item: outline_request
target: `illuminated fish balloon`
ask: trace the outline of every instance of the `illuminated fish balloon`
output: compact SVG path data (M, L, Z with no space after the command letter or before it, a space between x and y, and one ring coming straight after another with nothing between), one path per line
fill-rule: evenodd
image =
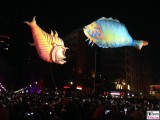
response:
M99 19L84 27L83 29L84 33L87 37L88 39L86 41L90 40L89 41L89 45L91 42L93 47L94 43L100 47L105 48L114 48L126 46L132 46L140 50L142 47L148 45L148 42L143 40L134 40L130 35L128 32L128 31L124 24L120 23L121 22L115 19L102 17L102 18Z
M31 22L25 21L23 22L25 23L29 26L30 26L32 32L32 36L34 41L34 44L38 53L38 54L40 57L42 59L47 62L53 63L51 62L53 62L57 64L63 64L67 62L64 59L66 58L65 53L68 48L64 46L64 43L62 39L58 37L58 34L55 30L55 35L51 29L51 34L49 34L41 29L37 24L35 18L36 18L35 16Z

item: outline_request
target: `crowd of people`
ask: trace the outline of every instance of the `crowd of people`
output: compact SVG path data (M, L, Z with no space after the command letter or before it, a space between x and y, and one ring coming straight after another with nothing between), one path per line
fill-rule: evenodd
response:
M5 93L0 93L0 120L146 120L146 111L149 110L160 110L160 102L156 100L155 101L142 98L140 99L111 99L113 98L108 99L103 97L88 96L74 97L66 97L58 94L54 92L48 92L44 94L31 93L17 93L7 92Z

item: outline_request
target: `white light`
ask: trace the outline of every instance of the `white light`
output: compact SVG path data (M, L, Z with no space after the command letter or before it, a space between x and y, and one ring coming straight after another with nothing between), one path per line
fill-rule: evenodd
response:
M73 83L71 80L70 84L72 85Z
M118 92L113 92L109 94L113 95L120 95L120 93Z
M128 85L128 90L130 90L130 85Z

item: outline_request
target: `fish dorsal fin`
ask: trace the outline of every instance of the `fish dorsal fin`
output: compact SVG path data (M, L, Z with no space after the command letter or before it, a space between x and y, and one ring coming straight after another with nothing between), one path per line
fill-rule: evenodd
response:
M58 37L58 34L56 30L55 33L55 37Z
M104 20L108 18L102 17L98 20Z
M111 18L113 17L108 17L110 18L107 18L107 20L111 20L117 22L121 23L120 22L120 21L116 19Z
M51 33L49 33L53 36L58 37L58 34L56 30L54 35L54 33L51 29Z
M120 23L120 21L116 19L113 21L118 22Z
M98 20L113 20L111 21L121 22L119 20L115 19L114 19L111 17L108 18L102 17Z
M54 35L54 34L52 30L51 29L51 33L50 33L53 37Z
M99 19L97 20L106 20L115 22L120 24L124 26L125 28L126 26L117 19L114 19L111 17L108 18L102 17Z
M113 20L113 21L115 20L111 17L107 18L106 17L102 17L98 20Z
M109 20L115 20L111 17L105 19Z
M108 18L102 17L98 20L109 20L117 22L121 23L120 22L120 21L116 19L114 19L111 17Z

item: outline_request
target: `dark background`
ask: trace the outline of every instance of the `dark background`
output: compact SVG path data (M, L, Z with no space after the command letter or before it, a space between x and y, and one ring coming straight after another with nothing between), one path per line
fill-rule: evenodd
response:
M31 32L28 26L23 23L23 21L31 21L34 16L37 16L36 19L38 25L44 30L50 32L50 29L58 31L59 37L63 37L71 32L76 29L83 27L88 24L102 17L111 17L117 19L121 22L125 24L131 36L136 40L145 40L149 42L148 46L142 48L141 52L146 52L146 60L150 61L153 68L154 81L158 82L160 77L160 65L159 60L160 62L159 54L160 48L160 42L159 38L160 34L159 9L158 3L151 1L122 1L116 2L118 1L103 0L105 1L99 0L89 1L85 0L85 1L80 0L70 1L63 1L47 0L43 1L39 0L23 0L19 1L11 0L13 1L6 0L0 2L0 23L1 27L0 30L7 33L11 34L11 48L12 52L7 56L7 59L12 66L19 70L17 73L17 76L22 76L22 69L29 69L29 66L24 66L24 61L29 62L30 57L33 53L30 51L28 43L33 42L32 39ZM39 65L39 69L43 68L43 63L41 67ZM39 73L43 73L43 69L42 71ZM12 68L10 69L16 69Z

